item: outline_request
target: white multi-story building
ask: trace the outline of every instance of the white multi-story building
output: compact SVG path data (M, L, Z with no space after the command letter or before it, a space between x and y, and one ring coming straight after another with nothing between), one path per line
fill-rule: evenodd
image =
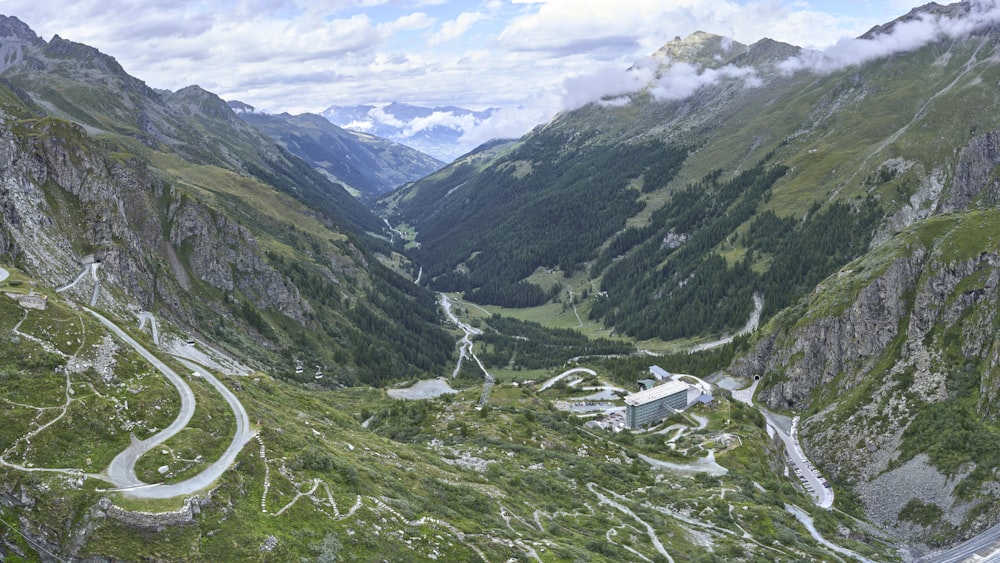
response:
M625 396L626 410L626 426L632 430L650 426L658 423L675 412L682 410L688 406L689 384L680 381L672 380L645 390Z

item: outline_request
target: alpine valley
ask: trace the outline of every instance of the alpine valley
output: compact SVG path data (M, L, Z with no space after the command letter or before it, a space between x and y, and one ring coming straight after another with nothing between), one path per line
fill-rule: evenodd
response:
M926 5L857 39L859 58L839 60L767 39L747 46L704 32L671 41L631 71L656 76L648 88L560 114L520 139L490 142L447 165L391 141L345 131L315 115L265 115L193 85L175 92L152 89L103 52L56 36L46 42L15 17L0 17L0 387L0 559L18 561L978 561L1000 551L1000 25L976 3ZM663 370L700 397L647 428L623 429L624 395ZM690 90L667 92L663 80L678 73L694 79ZM915 25L935 30L932 39L900 49Z

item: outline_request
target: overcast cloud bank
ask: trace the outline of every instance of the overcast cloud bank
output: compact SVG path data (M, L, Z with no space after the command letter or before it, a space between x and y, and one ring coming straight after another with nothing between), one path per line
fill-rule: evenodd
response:
M505 107L480 123L446 113L403 125L416 132L439 125L463 130L462 142L471 147L491 136L516 138L557 113L596 101L608 106L625 104L630 93L645 91L660 100L682 99L703 87L734 79L752 88L763 79L751 69L732 67L706 69L677 62L664 69L631 64L662 46L668 39L701 30L724 34L747 45L765 37L814 49L784 63L784 72L826 72L920 46L937 37L958 35L996 17L996 0L974 2L968 18L926 18L898 26L890 36L867 43L841 37L859 35L876 23L885 22L926 0L854 0L840 3L791 0L642 0L478 0L474 3L443 0L248 0L174 0L160 5L126 0L2 0L0 11L26 21L41 37L59 36L95 47L117 59L127 71L152 86L176 91L194 83L227 99L238 99L269 112L318 112L332 104L357 105L395 100L430 107L453 105L466 108Z

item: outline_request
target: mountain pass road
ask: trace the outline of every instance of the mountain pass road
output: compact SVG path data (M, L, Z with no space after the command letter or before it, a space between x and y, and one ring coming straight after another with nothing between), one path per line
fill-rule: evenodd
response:
M135 464L140 456L166 441L185 428L193 416L196 403L193 391L182 377L108 319L93 310L86 309L111 331L159 370L179 391L181 402L179 414L170 425L153 436L144 440L133 438L130 446L117 455L106 470L107 478L122 492L135 498L167 498L192 494L209 486L222 475L245 445L254 435L250 428L249 418L243 406L234 394L206 370L186 360L179 360L187 367L210 383L223 397L232 409L236 419L236 432L229 446L220 458L194 477L175 484L148 484L138 479L135 469Z

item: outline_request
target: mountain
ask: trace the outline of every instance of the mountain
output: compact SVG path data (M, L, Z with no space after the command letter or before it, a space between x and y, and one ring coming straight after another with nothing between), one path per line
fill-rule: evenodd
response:
M461 142L462 137L494 114L498 109L493 108L477 111L451 106L429 108L405 103L394 102L383 105L331 106L320 114L336 125L351 130L367 133L409 146L448 163L468 151Z
M365 202L404 184L426 176L441 168L444 163L418 151L376 136L342 129L321 116L313 114L292 115L285 113L277 115L256 113L252 107L238 102L228 102L240 118L277 140L286 150L307 162L326 176L332 182L341 184Z
M97 50L56 37L44 42L14 17L0 21L0 287L0 522L0 559L53 561L180 560L507 560L520 558L603 561L759 557L829 559L831 550L815 540L785 504L809 506L809 497L781 475L781 451L767 439L760 412L721 397L669 422L670 441L590 426L565 408L595 393L618 393L634 384L635 371L616 369L634 347L622 339L588 338L579 331L489 315L450 296L435 297L415 283L421 271L393 246L401 231L390 232L343 188L245 122L219 97L194 85L175 92L153 90ZM893 553L894 546L877 543L866 524L846 518L839 530L864 554ZM595 355L611 363L601 376L561 365ZM435 375L451 377L386 391L383 386ZM479 159L498 154L509 145L500 141L478 148ZM441 307L461 330L443 331Z
M607 99L561 115L521 139L463 157L441 171L380 200L380 209L398 229L414 232L415 257L432 289L459 292L481 306L505 307L512 316L561 318L567 304L591 332L628 337L665 350L685 350L738 332L762 300L761 329L717 349L714 365L726 374L761 378L758 396L769 408L801 415L805 449L833 479L839 497L897 536L921 545L942 545L974 534L1000 521L994 476L1000 462L981 441L999 430L991 398L996 396L996 231L995 138L1000 127L1000 102L990 85L1000 81L996 58L1000 27L969 2L944 6L931 4L874 30L840 50L820 54L766 39L748 46L703 33L671 42L632 72L652 70L648 88L627 98ZM915 47L899 48L899 34L925 36Z
M452 344L442 329L434 298L396 273L399 263L381 241L385 225L350 194L238 117L219 97L194 85L175 92L155 91L123 71L114 59L92 48L56 37L45 43L14 17L2 20L3 137L6 144L3 172L2 257L50 287L62 287L78 276L84 256L95 256L105 277L98 304L120 312L131 306L154 312L197 334L209 336L220 346L289 377L297 376L293 359L329 366L329 384L389 380L440 367L449 359ZM413 342L413 347L396 348L399 342Z
M895 33L933 32L922 46L899 51L899 38L876 32L844 53L819 54L769 40L743 46L704 32L672 43L633 67L649 88L565 113L521 139L486 143L436 174L381 199L389 229L345 190L237 115L231 106L203 88L153 91L96 50L57 38L45 43L15 18L0 18L0 410L0 557L13 560L80 561L154 560L655 561L949 560L935 551L974 535L988 543L998 531L997 426L998 153L996 27L971 5L931 6L887 25ZM689 406L647 429L626 431L623 396L652 375L687 389ZM458 291L434 297L421 284Z

